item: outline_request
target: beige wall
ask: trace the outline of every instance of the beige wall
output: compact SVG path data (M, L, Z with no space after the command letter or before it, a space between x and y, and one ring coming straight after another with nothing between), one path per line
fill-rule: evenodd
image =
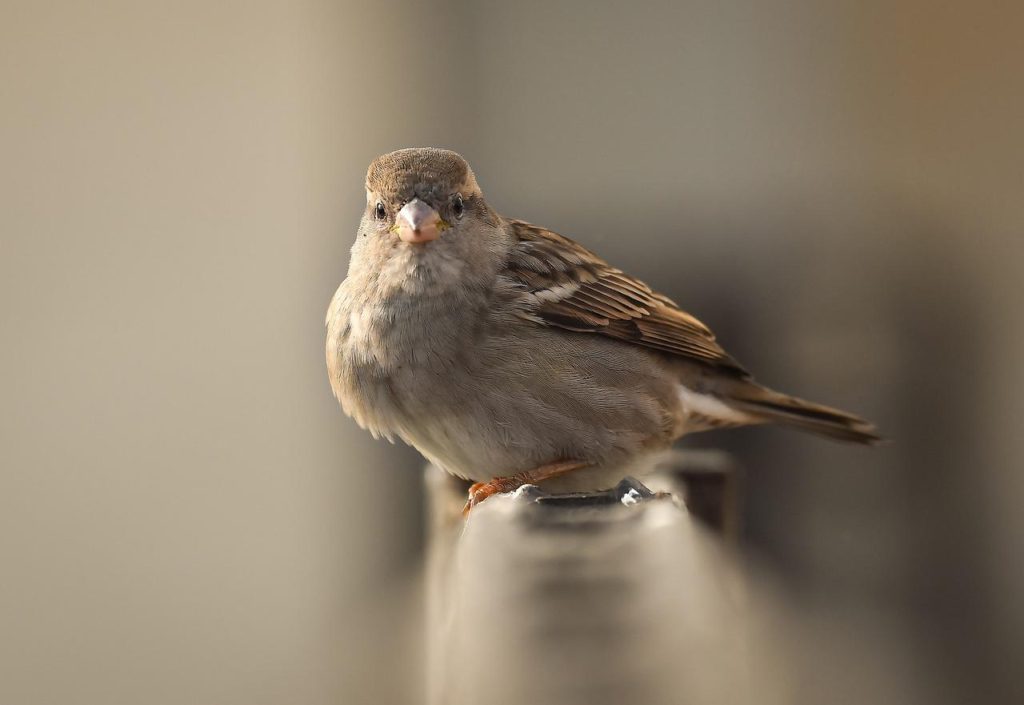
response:
M1024 332L1020 311L1024 95L1019 84L1021 12L1010 3L636 3L526 2L332 3L7 2L0 9L0 321L0 571L0 703L293 703L402 701L416 673L397 627L419 553L420 491L415 454L375 442L342 417L329 393L322 362L322 313L345 268L368 159L400 145L437 144L463 150L499 210L559 228L673 295L716 328L726 344L765 381L876 417L896 443L874 454L760 429L698 440L732 447L751 471L747 535L806 599L821 636L805 656L807 702L866 702L901 689L902 702L951 702L1012 677L1013 647L1024 633L1020 471Z
M329 297L344 275L366 161L395 144L438 141L450 110L428 87L426 69L411 71L421 30L442 27L429 8L375 8L312 3L4 3L2 22L2 245L0 295L4 324L0 538L3 578L0 582L0 701L7 703L334 703L353 679L345 665L374 659L373 631L352 621L370 618L358 592L406 569L415 546L418 491L414 456L373 442L343 418L328 390L323 362L323 317ZM366 30L384 25L391 49L382 52Z

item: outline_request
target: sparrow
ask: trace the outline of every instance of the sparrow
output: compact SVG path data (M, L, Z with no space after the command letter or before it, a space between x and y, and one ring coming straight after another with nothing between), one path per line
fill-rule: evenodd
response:
M639 474L683 435L707 429L776 423L840 440L872 445L880 439L874 426L858 416L778 392L760 384L722 348L707 326L640 280L621 271L570 238L527 222L501 216L488 204L467 161L455 152L436 148L410 148L387 153L370 163L366 178L366 204L352 249L348 274L333 297L326 318L326 357L331 387L344 412L376 437L403 440L446 472L472 482L465 512L491 495L534 483L554 491L604 489L626 474Z

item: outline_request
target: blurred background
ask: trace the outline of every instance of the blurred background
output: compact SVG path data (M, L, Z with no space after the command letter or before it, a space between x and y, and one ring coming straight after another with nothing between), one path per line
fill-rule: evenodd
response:
M330 393L323 360L324 310L343 273L363 202L364 167L379 153L406 146L441 145L464 153L498 212L543 224L576 239L670 295L714 328L727 349L772 385L876 420L893 444L871 451L766 428L694 436L688 444L729 448L747 470L744 543L777 572L815 634L797 656L801 704L1021 702L1024 652L1024 441L1024 318L1019 300L1024 273L1024 91L1021 5L1010 2L540 2L318 2L6 2L0 9L0 614L0 703L414 703L423 506L420 460L412 450L374 441L343 416Z

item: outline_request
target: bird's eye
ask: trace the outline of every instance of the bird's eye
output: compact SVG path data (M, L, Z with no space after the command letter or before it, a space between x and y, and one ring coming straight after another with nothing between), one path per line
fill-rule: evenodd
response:
M387 216L387 213L383 202L378 201L375 207L374 213L376 220L381 221L385 220Z
M463 198L460 194L455 194L452 205L454 215L457 219L461 219L465 212L465 208Z

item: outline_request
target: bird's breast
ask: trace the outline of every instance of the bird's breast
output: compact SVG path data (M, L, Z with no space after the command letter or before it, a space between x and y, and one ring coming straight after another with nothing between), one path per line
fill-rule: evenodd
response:
M400 295L392 295L383 300L364 297L346 297L342 291L343 300L337 305L333 305L328 319L327 360L332 387L345 412L375 435L391 437L410 422L411 409L439 392L455 368L464 364L463 358L474 337L473 313L436 297Z

